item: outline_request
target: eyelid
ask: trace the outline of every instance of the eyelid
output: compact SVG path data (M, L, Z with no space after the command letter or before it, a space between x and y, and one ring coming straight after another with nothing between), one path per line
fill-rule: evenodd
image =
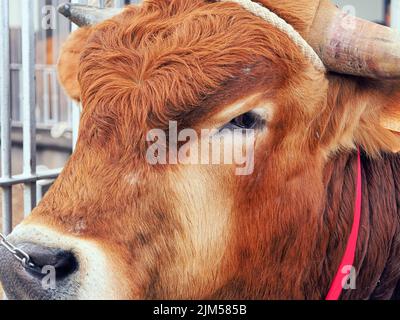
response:
M230 118L226 118L223 120L213 121L212 126L213 127L219 129L225 126L230 122L236 118L242 115L247 113L252 112L256 113L262 119L266 121L268 120L268 110L262 107L257 107L244 111L242 110L240 113L238 112L235 114L232 113Z
M268 110L264 108L260 107L256 108L255 108L249 111L249 112L253 112L257 114L261 118L266 121L268 120Z
M224 131L222 130L227 129L230 127L235 127L235 125L231 123L236 119L244 115L248 114L252 114L256 119L255 118L255 123L253 127L247 129L258 129L264 125L267 121L266 117L265 119L266 112L260 112L260 110L264 111L264 109L254 109L247 112L241 114L235 117L228 122L218 128L219 132ZM246 128L238 128L238 130L246 130Z

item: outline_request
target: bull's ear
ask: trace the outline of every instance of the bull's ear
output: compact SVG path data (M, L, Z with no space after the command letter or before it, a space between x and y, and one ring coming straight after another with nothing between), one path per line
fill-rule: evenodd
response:
M328 148L328 152L334 153L338 150L345 149L353 149L358 145L371 156L375 156L385 152L394 153L400 152L400 81L381 81L358 78L348 78L333 76L331 79L328 91L327 100L322 109L321 118L317 121L319 141ZM314 130L310 133L314 136Z
M378 87L378 90L372 90L366 96L364 109L358 127L355 132L355 138L356 142L364 147L368 151L373 154L379 152L389 152L396 153L400 152L400 84L393 86L390 84L384 85L385 81L382 81L383 85Z
M397 137L396 142L392 147L392 151L397 153L400 152L400 88L399 93L396 98L391 100L385 107L382 111L380 117L380 123L383 128L393 133Z
M63 45L61 49L57 67L58 71L59 81L69 97L77 101L80 101L80 88L78 80L78 73L81 53L92 31L91 27L84 27L77 30L71 34Z

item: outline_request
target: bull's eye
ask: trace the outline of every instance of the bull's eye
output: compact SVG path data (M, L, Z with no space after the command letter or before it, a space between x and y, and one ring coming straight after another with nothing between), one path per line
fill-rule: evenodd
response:
M245 113L233 119L227 124L223 127L222 126L221 130L226 129L234 130L237 129L258 129L262 128L265 124L265 121L260 115L253 111L252 111Z

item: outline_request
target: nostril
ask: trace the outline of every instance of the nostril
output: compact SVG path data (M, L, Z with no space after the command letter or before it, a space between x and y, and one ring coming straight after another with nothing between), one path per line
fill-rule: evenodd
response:
M44 247L32 244L24 244L22 247L27 253L30 257L35 267L27 270L31 275L39 278L43 277L44 273L49 272L48 267L53 267L55 272L56 279L61 280L69 276L75 272L78 268L78 264L77 260L72 252L59 249L51 248Z
M57 262L55 266L56 276L57 279L62 279L72 274L77 270L78 264L76 259L74 255L70 252L64 252L59 254L58 253Z

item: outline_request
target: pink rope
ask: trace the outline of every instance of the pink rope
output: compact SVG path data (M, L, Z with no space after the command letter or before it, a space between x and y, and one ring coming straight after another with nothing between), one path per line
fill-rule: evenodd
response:
M347 275L342 272L345 266L354 266L355 253L356 249L360 223L361 213L362 191L362 176L361 159L360 150L358 150L358 160L357 179L356 196L354 212L354 217L353 224L350 236L347 245L346 250L343 257L337 273L334 279L330 289L327 295L326 300L338 300L343 290L343 285Z

